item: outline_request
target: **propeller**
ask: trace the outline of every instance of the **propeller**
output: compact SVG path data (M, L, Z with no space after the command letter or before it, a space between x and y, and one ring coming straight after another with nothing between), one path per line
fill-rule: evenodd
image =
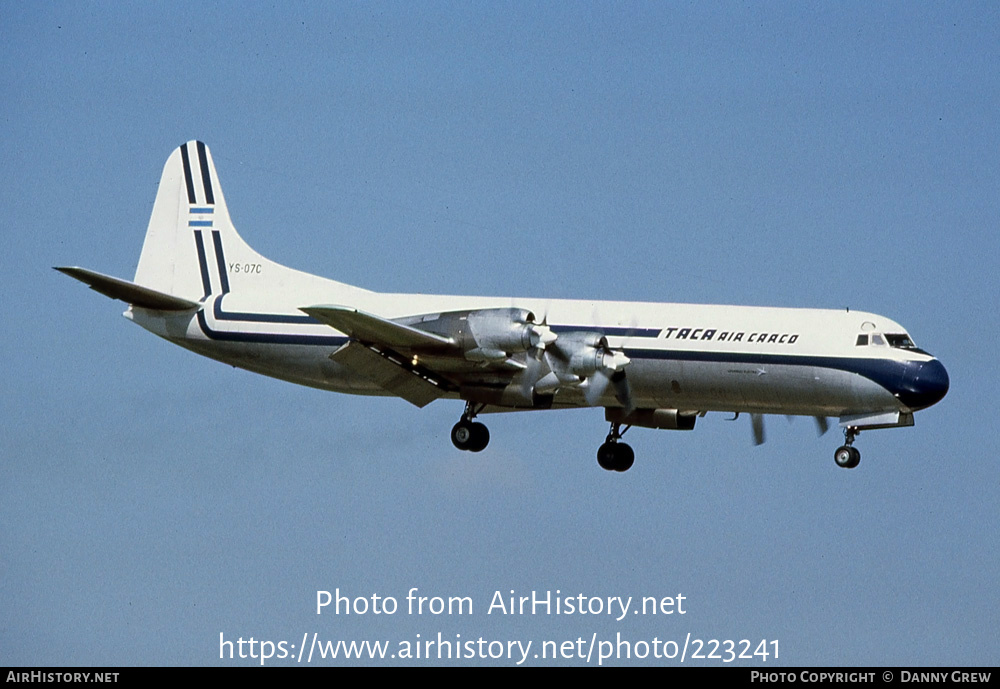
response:
M543 351L559 339L557 334L551 330L544 319L539 323L532 312L522 309L482 309L469 312L465 319L468 330L462 339L461 345L470 360L491 362L505 360L511 353L524 352Z
M556 373L550 362L548 353L541 349L536 349L528 352L526 359L526 366L521 375L521 393L526 398L530 398L533 392L540 394L553 394L564 382ZM575 376L573 380L567 382L578 382Z
M751 413L751 422L754 441L754 444L759 446L765 442L765 436L763 414Z
M616 373L611 378L611 382L614 387L616 398L622 406L625 416L629 415L635 410L635 406L630 385L624 370Z
M548 313L544 313L541 321L538 321L533 311L528 311L525 314L524 320L520 323L526 327L528 336L529 347L528 351L530 355L534 350L543 351L558 339L558 335L550 329L547 323Z
M547 307L541 321L537 321L533 312L529 312L524 322L529 328L529 339L531 346L526 354L525 368L521 376L521 392L523 397L527 399L531 398L533 392L544 394L554 391L559 385L551 386L552 369L547 360L545 350L558 340L558 336L547 324L548 313Z
M633 408L631 389L623 369L631 362L625 352L609 349L606 338L600 334L586 331L566 333L558 337L550 331L544 320L536 326L542 330L539 336L539 343L528 352L525 368L521 378L521 391L527 397L532 393L551 394L562 388L575 387L582 391L585 399L590 406L597 406L609 386L613 387L616 399L630 412Z
M558 339L558 335L550 329L543 318L542 323L537 324L531 321L527 323L530 333L529 338L532 348L538 349L544 351L547 346L553 343Z
M537 320L533 312L523 310L518 321L524 330L527 345L525 364L520 376L520 393L526 399L535 394L552 394L561 388L575 387L581 390L588 405L597 406L610 385L613 389L615 397L628 414L634 409L631 389L624 371L631 359L622 351L611 349L602 333L584 331L556 334L548 325L547 309L541 320Z
M819 416L813 417L817 427L818 436L824 435L829 429L829 422L827 417ZM786 415L786 419L791 423L795 417L791 415Z
M596 406L610 384L613 388L616 399L625 409L626 416L634 410L630 386L626 375L623 369L627 362L620 368L616 370L599 369L587 379L584 391L584 396L589 406Z
M625 371L631 360L624 352L610 349L604 337L600 337L598 341L592 345L594 351L575 352L570 360L571 366L577 374L584 377L582 384L584 398L589 406L598 406L609 386L613 388L615 397L624 408L627 415L634 409L631 390Z
M814 417L817 427L818 434L821 436L825 434L829 429L829 422L827 417L818 416Z
M751 418L752 431L755 445L762 445L765 441L764 419L762 414L752 413ZM826 417L819 416L814 417L819 435L825 434L829 429L829 423ZM794 419L791 415L785 415L790 422ZM739 416L738 412L733 420Z

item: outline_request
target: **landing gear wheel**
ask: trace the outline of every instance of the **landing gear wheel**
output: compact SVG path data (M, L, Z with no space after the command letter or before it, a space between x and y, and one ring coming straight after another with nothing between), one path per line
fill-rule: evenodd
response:
M597 454L598 463L604 470L623 472L632 467L635 457L634 452L629 445L615 441L607 441L599 447Z
M634 452L630 446L619 441L624 432L620 430L620 423L612 422L610 431L604 443L599 448L597 454L598 463L604 470L623 472L632 467L635 457ZM626 431L632 426L627 426Z
M618 443L618 452L615 470L619 472L624 472L631 468L634 463L635 457L633 449L627 444L623 443Z
M600 467L609 471L615 470L616 466L618 444L615 442L606 442L599 447L597 454L597 459Z
M860 451L853 447L845 445L837 449L834 456L835 461L838 466L849 469L857 467L860 462Z
M464 451L479 452L486 448L490 439L489 431L484 424L472 421L478 411L482 410L482 405L478 410L470 401L466 406L466 410L458 423L452 428L451 439L456 448Z
M477 422L471 423L472 439L470 444L467 449L473 452L479 452L486 448L490 439L488 428L484 424Z
M451 435L452 441L456 448L463 451L471 449L474 437L473 424L465 420L461 420L452 428Z
M860 430L856 427L848 427L844 429L845 440L845 444L836 450L834 457L836 464L841 467L850 469L858 466L861 456L860 451L852 446L854 441Z

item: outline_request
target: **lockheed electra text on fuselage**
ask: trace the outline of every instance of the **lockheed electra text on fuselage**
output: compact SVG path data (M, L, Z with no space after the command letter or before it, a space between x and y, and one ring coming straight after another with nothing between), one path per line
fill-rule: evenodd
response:
M420 407L440 398L464 400L466 407L450 435L456 448L477 452L488 446L489 432L476 416L487 412L602 407L611 429L597 454L600 467L623 472L633 465L634 452L620 437L631 427L692 430L698 417L711 411L749 414L756 443L764 441L762 414L811 415L823 431L830 416L838 418L846 439L833 456L840 467L857 467L861 454L852 444L861 430L913 425L913 413L937 403L948 391L949 379L943 364L916 346L902 325L882 316L857 311L629 302L400 294L379 293L287 268L259 255L242 240L232 224L209 149L194 140L176 148L165 165L134 279L127 281L78 267L56 268L101 293L128 303L125 316L157 335L200 354L248 370L305 385L345 393L398 396Z

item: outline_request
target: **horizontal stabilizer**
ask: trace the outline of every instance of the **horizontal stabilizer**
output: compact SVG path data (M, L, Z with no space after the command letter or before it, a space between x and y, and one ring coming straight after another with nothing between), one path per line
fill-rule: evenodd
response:
M442 350L454 347L454 343L451 339L423 330L408 326L351 308L342 306L312 306L299 309L310 316L361 342L376 344L396 349Z
M389 353L376 351L359 342L349 342L328 357L337 363L344 365L363 375L388 392L404 399L418 407L423 407L442 396L446 391L443 387L446 383L428 372L394 359Z
M55 267L55 269L86 284L92 289L108 297L120 300L137 307L166 311L185 311L202 308L200 303L174 296L127 281L78 267Z

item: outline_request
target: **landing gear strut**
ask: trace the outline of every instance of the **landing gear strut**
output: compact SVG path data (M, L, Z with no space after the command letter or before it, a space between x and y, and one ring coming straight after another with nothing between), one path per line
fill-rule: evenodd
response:
M631 426L626 426L625 431L620 431L620 424L612 421L610 431L605 442L599 448L597 454L598 463L604 470L623 472L628 470L633 465L635 456L631 447L627 444L619 442L622 436Z
M860 451L853 447L853 443L855 438L860 431L855 427L848 427L844 429L845 439L845 444L836 450L834 456L835 461L838 466L849 469L857 467L860 461L861 457Z
M451 439L456 448L465 451L480 452L488 445L490 437L488 429L484 424L471 421L486 405L479 405L478 410L472 402L467 402L465 411L460 420L453 428L451 432Z

